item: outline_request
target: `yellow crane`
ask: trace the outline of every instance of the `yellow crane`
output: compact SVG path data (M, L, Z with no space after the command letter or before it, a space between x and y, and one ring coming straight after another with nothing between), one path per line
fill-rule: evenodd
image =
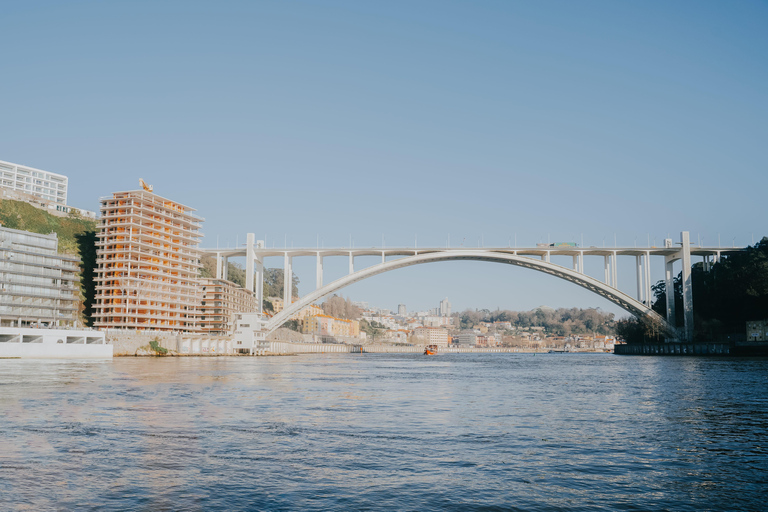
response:
M149 192L153 192L153 186L149 185L141 178L140 179L140 184L144 190Z

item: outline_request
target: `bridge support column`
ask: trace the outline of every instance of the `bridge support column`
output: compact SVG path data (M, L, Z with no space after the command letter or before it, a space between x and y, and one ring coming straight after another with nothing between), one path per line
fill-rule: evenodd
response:
M642 255L636 255L636 264L637 286L637 297L640 302L645 303L644 294L643 274L642 267Z
M690 242L690 236L688 231L681 232L682 250L682 287L684 318L684 339L688 341L692 340L694 329L694 322L692 292Z
M245 264L246 280L246 284L245 288L250 292L254 292L254 273L255 253L254 249L255 241L255 233L247 233L246 242L246 260Z
M292 258L286 252L284 259L284 308L289 307L292 303Z
M578 257L579 256L575 255L572 257L573 261L573 270L574 270L578 272L579 270L579 266Z
M261 258L257 258L255 262L256 266L256 277L255 281L256 289L256 295L258 312L263 315L263 299L264 301L263 292L264 268L263 261Z
M610 285L610 273L609 256L605 254L604 259L604 265L605 281L604 279L605 284Z
M583 251L580 251L579 256L579 265L578 272L582 274L584 273L584 255Z
M316 262L316 289L322 288L323 284L323 258L318 251Z
M228 258L223 256L222 261L222 279L228 279Z
M349 274L353 274L354 272L354 257L351 251L349 254Z
M612 282L611 284L613 287L618 289L617 274L618 276L617 267L617 253L618 252L614 251L612 257L611 269L612 277Z
M646 250L645 259L645 285L646 305L650 308L652 305L653 298L652 289L650 267L650 252Z
M222 279L222 259L221 254L217 252L216 255L216 279Z
M666 314L666 320L674 327L676 327L675 310L674 276L674 257L667 256L665 259L665 280Z

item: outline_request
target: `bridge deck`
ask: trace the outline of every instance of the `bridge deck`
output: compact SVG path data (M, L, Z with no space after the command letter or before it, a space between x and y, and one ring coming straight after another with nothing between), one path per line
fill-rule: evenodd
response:
M366 256L410 256L438 252L463 251L494 252L524 256L544 257L548 254L552 256L610 256L614 254L621 256L639 256L647 254L654 256L670 256L679 253L680 249L677 245L672 247L560 247L483 247L479 248L467 247L429 247L419 248L407 247L333 248L254 248L254 255L258 257L337 256L351 256L355 257ZM690 251L691 255L700 256L706 256L745 250L743 248L729 247L700 247L692 246ZM246 256L246 248L200 249L205 254L218 254L225 258L233 257Z

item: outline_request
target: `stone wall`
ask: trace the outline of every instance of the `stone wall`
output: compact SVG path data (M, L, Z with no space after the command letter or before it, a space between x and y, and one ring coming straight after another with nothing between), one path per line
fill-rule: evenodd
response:
M153 340L158 340L158 344L162 347L174 352L178 352L182 335L181 333L148 332L120 330L105 330L106 338L114 347L114 356L134 356L140 347L148 345Z

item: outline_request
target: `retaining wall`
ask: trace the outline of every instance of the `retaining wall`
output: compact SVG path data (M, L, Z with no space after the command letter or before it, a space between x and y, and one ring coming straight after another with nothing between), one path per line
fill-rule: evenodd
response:
M156 332L142 331L116 330L105 330L106 339L114 346L114 356L134 356L140 347L148 345L153 340L157 339L159 345L171 351L178 352L181 334L177 333Z
M692 355L705 355L726 356L731 354L731 346L727 343L662 343L660 344L643 344L637 345L617 344L614 348L614 353L621 355L652 355L669 356Z

